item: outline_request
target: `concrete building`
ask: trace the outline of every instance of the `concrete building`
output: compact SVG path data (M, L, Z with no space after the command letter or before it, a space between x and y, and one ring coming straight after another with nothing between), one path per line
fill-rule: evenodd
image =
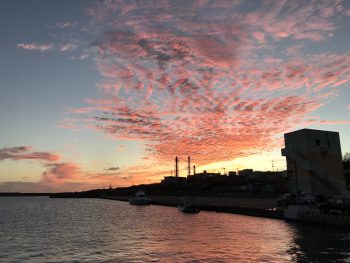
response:
M189 178L194 179L205 179L217 177L221 176L221 174L219 173L208 172L205 170L201 173L196 173L196 174L189 177Z
M163 180L162 179L161 184L170 185L174 184L183 183L186 181L186 178L184 177L168 176L165 176Z
M227 175L232 177L233 176L237 176L237 175L236 171L230 171L227 173L229 174Z
M338 132L308 129L304 129L284 134L285 147L282 151L282 155L286 157L287 165L287 169L290 181L289 188L289 193L296 193L297 191L310 193L316 196L321 195L327 198L336 195L348 195L345 182L340 141Z
M244 170L239 170L238 173L239 176L249 176L253 175L253 169L242 169Z

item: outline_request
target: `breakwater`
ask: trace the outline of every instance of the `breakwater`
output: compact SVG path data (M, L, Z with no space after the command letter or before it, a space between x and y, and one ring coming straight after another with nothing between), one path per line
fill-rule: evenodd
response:
M191 199L194 203L198 205L202 211L208 211L239 214L253 216L270 218L279 219L284 219L283 210L278 209L275 207L276 201L275 199L263 199L241 198L229 198L207 197L191 197L169 196L151 196L151 204L156 205L175 207L182 204L185 199ZM122 201L127 201L133 196L105 196L104 199L108 199Z
M150 203L154 205L176 207L183 204L184 200L190 200L200 207L201 211L209 211L221 213L229 213L276 219L285 219L283 207L278 209L276 199L272 198L229 198L221 197L199 196L192 197L190 196L158 196L160 195L154 196L150 196L151 201ZM350 216L346 215L340 215L316 213L311 213L309 212L304 214L294 221L307 224L329 226L350 227ZM78 195L75 193L62 193L50 195L51 198L97 198L122 201L126 202L134 196L130 195L95 195L91 196L87 195Z

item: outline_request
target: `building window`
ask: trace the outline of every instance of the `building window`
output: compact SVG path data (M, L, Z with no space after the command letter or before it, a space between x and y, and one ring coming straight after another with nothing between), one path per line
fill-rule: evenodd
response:
M316 139L316 146L320 146L320 140L318 139Z

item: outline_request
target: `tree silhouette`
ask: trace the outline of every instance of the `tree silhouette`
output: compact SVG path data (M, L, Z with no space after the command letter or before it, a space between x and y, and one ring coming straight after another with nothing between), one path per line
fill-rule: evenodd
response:
M345 153L343 157L343 161L344 169L350 169L350 152L346 152L348 153Z

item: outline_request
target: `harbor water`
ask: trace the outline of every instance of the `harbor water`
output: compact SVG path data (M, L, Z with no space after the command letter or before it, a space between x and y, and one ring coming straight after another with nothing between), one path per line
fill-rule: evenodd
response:
M0 262L350 262L350 231L344 229L295 224L280 220L202 211L197 214L183 214L175 208L159 206L133 206L126 202L98 199L52 199L45 197L0 197Z

